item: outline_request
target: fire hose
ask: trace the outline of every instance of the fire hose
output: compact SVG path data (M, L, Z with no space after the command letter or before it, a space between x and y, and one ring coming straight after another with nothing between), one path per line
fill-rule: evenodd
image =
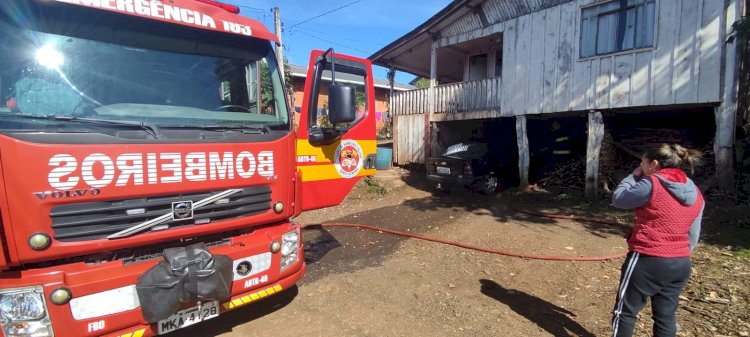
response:
M481 252L501 255L526 259L554 261L604 261L624 258L627 253L601 256L566 256L544 255L518 253L499 249L488 248L470 244L411 233L382 228L381 227L359 224L337 223L323 223L325 224L303 226L303 228L308 229L315 227L332 228L355 228L380 232L404 237L417 239L449 245ZM618 222L585 217L573 215L566 215L536 212L522 210L510 207L515 211L535 216L558 219L564 219L603 224L607 225L626 226Z

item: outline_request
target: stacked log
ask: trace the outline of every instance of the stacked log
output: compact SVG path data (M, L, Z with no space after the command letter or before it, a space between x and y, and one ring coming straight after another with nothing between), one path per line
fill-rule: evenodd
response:
M608 193L614 189L621 179L630 173L639 165L641 156L649 146L661 143L676 143L684 146L702 151L704 155L704 166L696 169L697 182L705 179L713 174L712 168L713 158L712 144L698 144L689 136L685 130L667 129L631 128L614 134L610 128L606 128L602 141L599 159L599 186L603 192ZM584 158L576 158L569 162L558 164L552 172L547 172L543 178L538 181L538 185L547 188L554 187L563 189L568 188L583 189L585 185L585 173L586 167Z
M583 190L585 186L585 178L586 164L584 158L577 158L568 162L559 164L550 172L547 172L544 177L537 182L537 185L547 188L554 187L563 189L570 188Z

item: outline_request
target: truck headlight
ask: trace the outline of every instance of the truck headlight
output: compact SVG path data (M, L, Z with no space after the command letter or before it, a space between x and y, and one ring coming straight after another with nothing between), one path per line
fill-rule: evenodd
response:
M300 235L298 229L293 231L289 232L282 235L281 260L281 269L282 271L297 261L298 257L298 253L299 241Z
M34 287L32 288L8 289L0 290L0 324L6 337L46 337L53 336L51 325L47 312L42 287Z

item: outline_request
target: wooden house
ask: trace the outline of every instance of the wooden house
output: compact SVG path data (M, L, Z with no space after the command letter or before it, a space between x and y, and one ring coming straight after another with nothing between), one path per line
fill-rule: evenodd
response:
M430 88L399 92L391 97L391 114L395 117L394 161L399 164L425 163L426 158L453 142L488 136L495 146L505 146L518 160L518 173L522 184L528 184L533 155L545 147L543 139L549 139L552 124L562 125L568 136L579 141L572 147L586 159L585 182L587 194L595 194L599 177L599 158L603 139L612 138L618 147L637 155L641 138L656 141L684 141L709 150L718 177L730 178L732 173L739 61L736 42L727 39L732 24L745 13L745 0L456 0L415 29L370 56L375 64L430 79Z

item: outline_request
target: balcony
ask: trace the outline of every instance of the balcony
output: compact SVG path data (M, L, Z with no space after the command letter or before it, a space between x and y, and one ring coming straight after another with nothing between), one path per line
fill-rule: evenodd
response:
M461 82L435 86L435 111L430 120L434 122L456 120L500 117L501 98L501 77L475 81ZM419 89L394 93L390 103L391 115L396 116L422 114L430 111L430 102L429 89Z

